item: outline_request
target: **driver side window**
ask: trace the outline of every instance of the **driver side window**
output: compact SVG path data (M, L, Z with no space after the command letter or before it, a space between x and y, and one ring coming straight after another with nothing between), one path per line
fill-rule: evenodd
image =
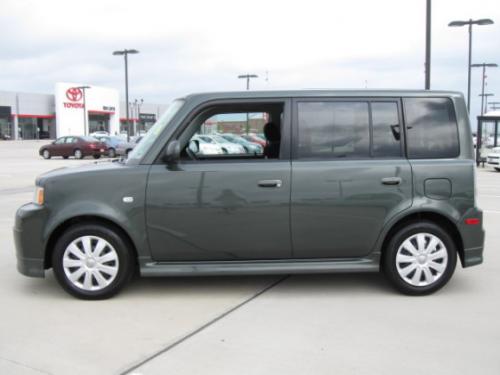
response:
M260 106L256 105L238 108L233 107L227 108L211 108L205 111L189 124L183 135L184 143L181 156L184 161L209 160L250 159L278 159L281 141L281 128L283 105L279 103L274 103Z

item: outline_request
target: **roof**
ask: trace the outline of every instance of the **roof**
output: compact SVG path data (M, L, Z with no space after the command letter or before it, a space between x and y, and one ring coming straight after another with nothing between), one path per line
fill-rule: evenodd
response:
M344 90L324 89L312 90L287 90L273 91L269 90L263 91L239 91L217 92L196 93L188 95L184 98L203 101L207 100L237 98L259 98L268 99L272 98L295 97L392 97L408 96L417 97L430 97L435 96L458 97L463 97L462 93L454 91L422 90L401 90L397 89L379 90L358 89L354 90Z

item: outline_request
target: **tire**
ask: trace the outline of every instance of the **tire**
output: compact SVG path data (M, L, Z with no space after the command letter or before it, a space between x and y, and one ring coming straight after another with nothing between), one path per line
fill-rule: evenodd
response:
M75 159L83 159L83 154L81 150L80 149L76 149L75 151L74 149L74 155Z
M95 159L97 159L101 158L101 155L93 155L94 160Z
M63 159L68 159L70 157L68 156L63 156Z
M500 168L496 167L494 169L498 172L500 172Z
M108 156L111 158L115 158L116 156L116 150L113 148L109 148L108 151Z
M457 260L457 250L454 242L449 233L435 223L427 221L421 221L408 224L397 231L390 240L383 254L382 267L387 277L394 287L404 294L413 295L428 295L442 288L450 279L455 269Z
M106 225L94 223L76 225L67 229L56 242L52 256L52 266L56 279L65 291L74 296L81 299L92 300L107 299L118 293L130 280L134 272L135 264L129 243L117 232ZM93 253L100 245L100 252L91 256L86 255L84 242ZM71 280L72 274L75 279ZM103 259L100 263L99 258Z
M51 158L51 155L49 150L48 149L44 149L42 152L42 154L43 158L47 160Z

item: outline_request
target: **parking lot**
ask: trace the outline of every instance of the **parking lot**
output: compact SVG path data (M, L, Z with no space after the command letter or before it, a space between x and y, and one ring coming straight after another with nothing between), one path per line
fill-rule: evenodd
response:
M32 199L35 176L50 169L95 162L91 159L78 160L57 158L43 160L37 153L42 141L0 142L0 374L293 374L500 374L500 174L489 167L479 169L477 175L479 206L483 209L486 234L485 264L464 270L458 265L454 276L446 287L434 295L416 298L397 294L380 274L347 274L237 277L137 279L115 298L104 301L81 301L67 295L57 284L51 272L47 272L45 280L27 278L17 273L12 228L17 207Z

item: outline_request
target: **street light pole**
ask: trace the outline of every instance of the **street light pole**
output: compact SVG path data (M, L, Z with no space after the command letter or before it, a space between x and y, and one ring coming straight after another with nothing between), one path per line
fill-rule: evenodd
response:
M128 96L129 98L128 91L128 54L136 54L140 52L134 49L123 49L125 50L121 50L115 51L114 50L113 55L122 55L124 56L125 68L125 91L126 99L125 97L126 109L126 114L127 134L127 142L130 142L130 126Z
M482 67L482 83L481 98L481 115L483 115L486 111L487 113L487 106L484 105L484 99L485 95L484 93L486 77L486 67L498 67L498 65L494 63L483 63L479 64L472 64L471 67Z
M86 136L88 132L87 118L88 118L87 112L86 109L86 89L88 89L91 87L89 86L79 86L74 88L78 89L82 91L83 106L84 126L84 135Z
M463 26L468 25L469 42L468 61L468 79L467 100L467 107L470 114L470 106L471 84L471 78L472 44L472 25L490 25L494 23L491 19L484 19L474 20L470 19L467 21L453 21L448 24L448 26L453 27L459 27Z
M430 90L431 81L430 76L431 78L431 62L430 64L431 56L431 0L427 0L426 11L426 46L425 69L425 89Z
M482 106L484 101L484 108L481 108L481 115L482 115L487 112L488 99L487 98L495 95L492 93L483 93L478 95L482 97Z
M246 73L248 74L239 75L238 78L241 79L246 79L246 90L248 91L250 88L250 79L253 78L258 78L258 75L254 74L252 74ZM248 136L249 132L249 115L247 111L246 116L246 133Z

